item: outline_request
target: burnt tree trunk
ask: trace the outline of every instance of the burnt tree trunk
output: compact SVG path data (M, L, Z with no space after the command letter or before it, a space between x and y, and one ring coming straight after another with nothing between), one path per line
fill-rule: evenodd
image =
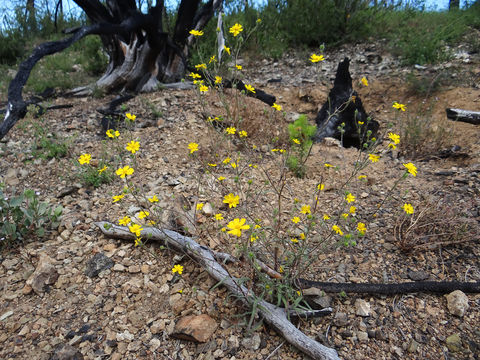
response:
M109 62L106 72L96 83L98 87L107 91L117 90L140 91L151 91L158 88L159 84L180 81L184 75L190 46L195 38L188 32L193 29L202 29L214 14L222 5L223 0L210 0L202 6L201 0L182 0L180 4L175 25L172 34L168 33L164 21L164 0L157 1L155 6L150 7L146 15L138 10L134 0L107 0L105 6L97 0L75 0L93 23L103 23L121 25L125 29L115 34L100 35L109 57Z
M163 0L159 0L144 13L137 7L135 0L74 0L77 5L84 11L92 24L67 30L71 37L57 41L44 43L35 48L30 57L21 63L17 74L10 84L8 91L8 101L3 122L0 126L0 140L4 137L17 121L25 116L27 104L22 97L23 89L35 64L44 57L62 51L87 35L99 35L109 56L109 63L105 74L97 81L96 86L107 92L118 91L150 91L156 89L160 84L178 81L184 76L189 49L195 39L189 32L193 29L199 30L204 27L216 11L221 8L224 0L208 0L205 4L200 0L181 0L176 18L176 22L172 32L168 34L164 21L165 6Z

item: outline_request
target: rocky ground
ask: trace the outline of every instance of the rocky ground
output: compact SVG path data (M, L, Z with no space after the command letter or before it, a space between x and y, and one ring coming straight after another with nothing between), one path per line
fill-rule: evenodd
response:
M0 174L8 190L33 188L42 199L65 208L61 226L44 240L35 240L0 254L0 358L43 359L75 358L96 359L296 359L306 358L266 325L250 331L246 328L247 311L190 259L151 243L138 248L131 242L105 238L93 223L103 220L114 222L127 213L133 217L139 210L129 198L113 205L112 198L124 186L118 180L95 189L83 186L75 176L74 162L83 151L99 156L103 139L98 128L101 116L96 110L110 99L58 97L55 104L73 103L73 108L48 112L39 120L26 119L16 125L0 145ZM352 57L352 78L366 109L386 128L390 121L400 131L407 116L415 116L425 109L434 129L446 129L442 147L460 146L453 156L443 157L441 150L426 152L412 160L397 150L386 154L365 173L369 181L351 185L358 198L358 212L368 225L367 235L354 247L326 245L305 276L319 281L358 282L399 282L425 280L480 281L480 145L478 126L445 120L445 106L480 111L480 58L459 48L453 61L434 67L403 68L377 44L340 49L329 55L319 70L302 58L287 56L280 61L243 62L250 83L276 96L287 115L265 113L266 105L254 99L246 99L244 121L251 142L258 145L258 166L275 172L278 157L269 150L271 137L284 138L286 125L303 112L312 120L326 98L338 61L347 55ZM334 309L331 315L297 324L307 335L337 350L342 359L478 359L480 348L480 294L459 294L457 302L440 295L418 293L393 296L374 296L357 294L320 296L317 301ZM158 195L162 207L168 208L182 198L190 208L199 195L197 179L204 174L188 155L187 144L195 140L203 150L217 141L205 122L194 91L162 91L138 96L127 103L126 110L137 115L134 137L141 143L135 177L149 196ZM306 203L312 190L321 180L327 184L321 211L330 211L341 183L348 175L348 166L359 156L355 149L344 149L331 142L314 144L305 180L287 176L288 193ZM43 159L32 154L34 122L72 142L67 158ZM426 215L419 222L423 229L399 237L397 230L402 216L397 208L408 201ZM414 93L405 81L408 73L423 79L445 73L443 87L427 97ZM375 211L409 160L418 166L418 176L402 182L386 204ZM200 323L200 329L192 333L200 342L176 338L182 327L193 328ZM453 240L441 234L463 223L469 231ZM230 245L199 236L199 241L220 251ZM406 104L407 114L396 115L391 106L393 100ZM172 266L180 263L185 267L182 276L171 274ZM201 150L199 159L215 159L215 154ZM219 110L219 101L206 96L211 108ZM246 159L246 149L236 145L235 153ZM362 75L369 79L369 87L358 85ZM233 170L221 168L214 174L231 175ZM255 211L266 213L268 200ZM324 162L336 165L335 171L324 167ZM208 212L204 211L201 221L209 222ZM97 265L107 268L98 272ZM405 253L401 248L414 248Z

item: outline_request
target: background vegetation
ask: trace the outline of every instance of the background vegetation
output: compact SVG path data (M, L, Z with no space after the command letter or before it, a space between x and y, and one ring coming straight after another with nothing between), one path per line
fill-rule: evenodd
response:
M288 50L302 50L318 48L322 44L333 47L347 43L385 39L389 50L401 58L404 64L431 64L446 60L451 56L448 45L454 44L461 39L469 43L472 51L480 51L478 32L480 28L480 4L478 0L469 4L465 8L439 12L426 11L423 2L384 2L360 0L269 0L260 5L253 1L243 0L225 0L225 23L229 25L238 22L251 29L258 19L262 19L259 28L244 44L244 48L250 56L279 58ZM4 8L0 30L0 70L6 75L0 82L0 93L5 94L6 87L15 73L12 69L29 54L34 46L44 41L63 37L62 30L88 22L84 14L69 14L59 11L55 26L55 6L50 0L36 1L35 11L28 11L26 0L9 2L16 6L8 12ZM103 72L107 62L100 39L96 37L88 37L62 53L43 59L35 69L26 89L39 92L48 87L69 88L86 83ZM209 54L216 41L215 34L216 21L211 21L205 30L206 35L196 49L195 58L202 53ZM173 24L177 8L169 8L165 24ZM140 0L145 7L148 2Z

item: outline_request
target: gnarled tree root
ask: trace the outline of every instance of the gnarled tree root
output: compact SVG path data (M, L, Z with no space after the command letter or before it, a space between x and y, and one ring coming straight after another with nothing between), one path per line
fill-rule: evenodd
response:
M195 260L216 280L220 282L233 294L240 299L247 305L252 305L255 300L255 295L243 286L222 267L217 261L212 250L199 244L191 238L169 230L146 227L142 232L142 237L158 241L162 241L179 251L186 253ZM337 352L333 349L326 347L307 336L294 326L287 318L286 311L263 300L257 302L258 312L265 320L270 325L290 343L301 351L310 356L314 359L329 360L339 359ZM136 239L134 234L130 233L126 227L117 226L107 222L100 222L95 223L106 236L130 240Z

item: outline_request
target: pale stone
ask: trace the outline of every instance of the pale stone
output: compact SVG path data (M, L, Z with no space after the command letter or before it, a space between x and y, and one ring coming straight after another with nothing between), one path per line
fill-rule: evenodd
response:
M362 299L357 299L355 302L356 313L357 315L365 317L370 316L371 310L370 304L366 301Z
M450 314L461 317L464 317L465 311L469 309L468 297L460 290L456 290L446 296L447 302L447 307Z

